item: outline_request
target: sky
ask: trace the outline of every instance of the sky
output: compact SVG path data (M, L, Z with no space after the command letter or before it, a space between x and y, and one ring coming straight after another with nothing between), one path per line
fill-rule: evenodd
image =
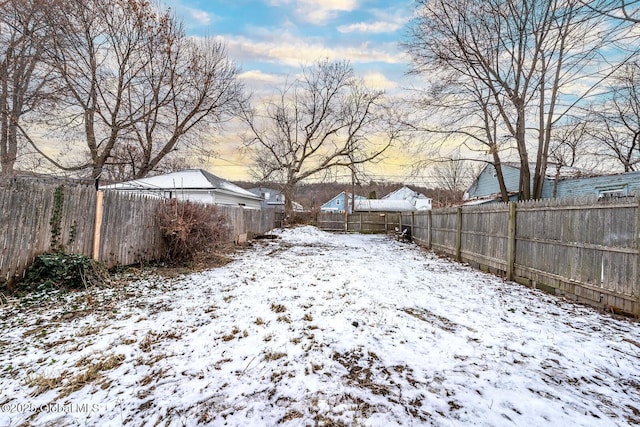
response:
M183 24L188 35L218 37L226 43L229 58L241 68L240 78L249 90L258 96L270 93L299 72L301 66L311 64L320 59L348 60L359 77L363 78L369 87L384 90L390 94L403 88L407 81L408 57L400 45L406 34L406 27L413 13L413 2L404 0L390 2L378 0L175 0L162 3L172 9ZM212 172L231 180L247 178L249 160L239 145L239 140L233 135L227 135L219 140L218 159L211 162ZM373 178L400 182L409 171L395 153L394 160L389 160L373 170Z

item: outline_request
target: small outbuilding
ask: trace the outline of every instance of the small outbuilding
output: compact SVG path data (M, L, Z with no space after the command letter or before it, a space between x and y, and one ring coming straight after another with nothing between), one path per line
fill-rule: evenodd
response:
M422 194L417 192L406 186L404 186L390 193L379 200L398 201L404 201L409 203L410 208L406 209L406 211L423 210L432 210L432 199Z
M124 191L139 194L153 195L170 199L186 200L208 204L226 206L239 206L250 209L261 209L262 198L205 170L199 169L188 169L180 171L134 180L109 185L101 186L100 190L111 191Z

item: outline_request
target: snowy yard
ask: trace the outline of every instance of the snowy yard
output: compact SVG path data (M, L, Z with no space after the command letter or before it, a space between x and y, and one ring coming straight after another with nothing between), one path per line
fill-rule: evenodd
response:
M549 425L619 426L640 423L640 325L634 321L619 320L438 258L413 245L397 242L384 236L331 235L307 226L278 232L280 239L263 241L238 254L228 266L171 280L154 278L107 290L95 290L26 301L11 300L0 307L0 426L29 425L171 425L287 426L340 425L532 426Z

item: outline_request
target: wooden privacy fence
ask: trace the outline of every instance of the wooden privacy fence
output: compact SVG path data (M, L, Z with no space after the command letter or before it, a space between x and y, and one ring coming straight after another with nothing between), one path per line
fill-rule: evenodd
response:
M487 271L505 275L508 280L514 280L525 285L539 288L583 302L640 316L640 278L638 244L640 233L639 203L636 197L606 200L588 199L560 199L435 210L431 212L409 214L412 219L412 236L417 243Z
M389 231L393 231L395 228L400 226L400 213L357 212L352 214L319 212L316 218L316 226L321 229L327 231L351 232L364 233L383 233Z
M441 209L389 215L368 213L348 215L340 214L319 214L317 225L323 229L354 232L381 232L393 230L396 226L409 229L414 242L486 271L503 275L510 280L572 298L579 301L640 316L640 258L639 254L640 224L639 200L634 197L617 199L561 199Z
M92 240L95 218L95 189L85 186L77 187L61 186L23 181L15 181L8 187L0 187L0 282L21 274L26 266L30 265L36 255L48 251L54 246L64 246L69 252L92 255Z
M91 186L64 184L26 180L13 180L0 186L0 283L4 281L10 282L21 276L37 255L62 247L65 252L93 257L108 266L127 265L159 258L165 251L164 243L156 220L155 212L166 200L116 191L98 192ZM239 207L215 207L225 217L230 230L230 237L236 242L241 235L249 236L266 233L274 227L274 210L250 210Z

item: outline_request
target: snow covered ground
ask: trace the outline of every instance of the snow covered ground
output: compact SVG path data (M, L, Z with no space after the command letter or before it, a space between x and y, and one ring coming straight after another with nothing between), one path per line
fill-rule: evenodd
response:
M151 278L115 288L5 302L0 309L0 426L29 425L189 425L269 426L342 425L530 426L553 425L606 426L640 424L640 326L634 321L616 319L436 257L415 246L398 242L384 236L331 235L308 226L278 231L279 239L261 242L238 254L228 266L171 280Z

